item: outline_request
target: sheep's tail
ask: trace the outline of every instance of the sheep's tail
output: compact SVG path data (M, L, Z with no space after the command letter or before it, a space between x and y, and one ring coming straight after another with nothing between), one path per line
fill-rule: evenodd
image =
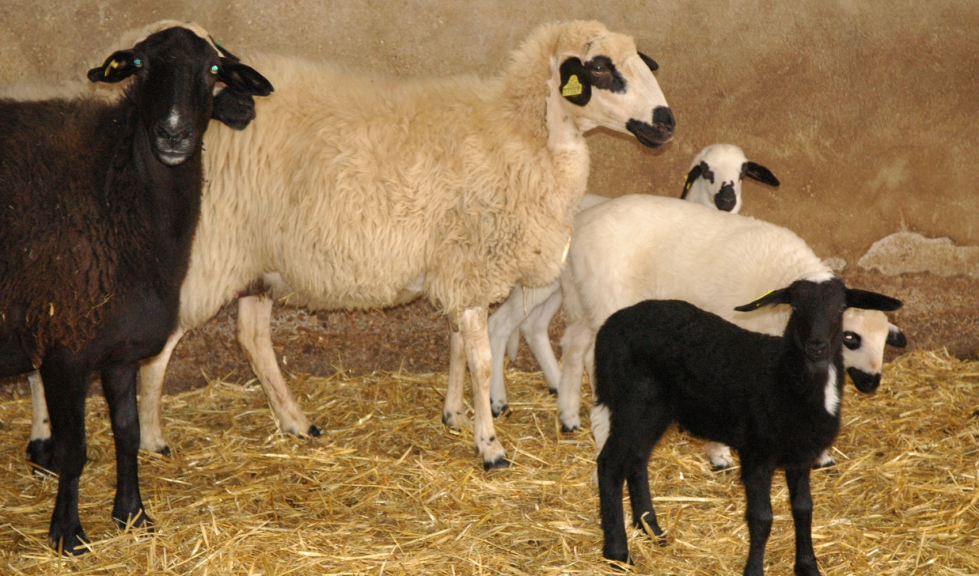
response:
M610 412L607 406L601 403L596 403L591 410L590 416L591 428L596 445L596 454L599 454L607 441L610 431Z
M608 438L610 429L610 412L607 406L600 403L596 403L591 410L590 416L591 428L596 445L596 459L601 452ZM594 487L598 487L598 473L596 464L592 478Z

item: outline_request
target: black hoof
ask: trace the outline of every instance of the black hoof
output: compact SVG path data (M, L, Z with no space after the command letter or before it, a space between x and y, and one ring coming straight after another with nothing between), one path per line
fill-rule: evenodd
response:
M320 429L316 426L314 425L310 425L309 430L308 428L307 434L312 437L321 437L322 433Z
M122 514L113 513L113 519L120 530L125 530L127 526L136 529L144 529L148 532L154 532L154 523L146 514L144 510L138 510L135 515L135 519L128 521L133 515L128 513L126 514L127 520L122 519Z
M59 466L55 458L54 453L53 438L35 439L30 442L27 449L27 460L32 466L32 472L37 475L42 476L46 476L57 474L60 470Z
M558 390L555 388L549 388L548 391L551 395L556 396L558 395Z
M561 428L561 432L566 434L573 433L574 433L580 430L580 426L570 427L565 426L567 425L562 424Z
M170 450L169 446L164 446L163 448L156 452L159 454L165 457L171 457L172 455L171 448Z
M732 470L733 467L728 465L712 465L711 467L712 471L717 472L726 472Z
M49 543L53 548L65 555L76 556L87 553L90 550L84 545L90 542L80 526L75 529L69 530L67 534L63 535L56 535L53 531L49 536Z
M506 403L503 407L498 410L492 410L493 417L496 418L505 413L509 411L509 407Z
M502 456L491 462L484 461L484 470L488 471L492 469L500 469L507 468L511 466L511 462L507 460L505 456Z
M612 562L614 567L624 571L630 566L634 564L628 552L624 553L626 554L605 552L603 555L606 559Z

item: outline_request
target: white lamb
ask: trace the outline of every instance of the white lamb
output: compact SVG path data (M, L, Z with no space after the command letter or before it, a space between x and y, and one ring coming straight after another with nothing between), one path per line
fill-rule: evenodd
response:
M566 328L562 341L562 372L558 396L558 408L563 430L579 428L580 386L585 365L591 378L594 337L602 323L615 311L647 299L682 299L749 330L774 335L783 332L790 312L785 305L746 313L735 311L733 307L809 274L832 272L796 234L784 228L753 218L722 212L672 198L633 195L617 198L580 213L575 222L575 236L561 280ZM858 330L889 339L886 316L878 311L853 309L844 314L844 329L852 335ZM856 360L861 367L869 362L879 377L870 382L854 378L859 390L871 393L878 385L884 341L859 348ZM726 447L715 445L709 453L715 466L724 467L734 464ZM904 338L896 328L892 344ZM844 348L844 365L850 365ZM592 430L598 439L603 432Z
M276 88L275 97L255 103L257 115L245 138L222 129L208 131L204 159L208 183L189 270L181 292L180 326L161 355L141 371L141 447L165 452L159 417L163 375L167 361L182 333L215 315L219 307L258 279L273 280L275 293L290 294L290 302L322 309L353 309L396 305L424 295L448 315L454 327L451 342L454 357L465 356L474 379L474 443L486 467L507 466L506 453L495 435L489 401L490 353L486 324L488 305L505 297L517 281L528 286L545 285L557 279L574 215L586 189L590 158L583 133L598 126L633 134L643 144L654 148L672 139L674 119L652 71L656 62L638 53L632 38L611 32L596 21L541 26L513 53L504 72L487 80L471 75L439 79L397 79L279 56L248 55L249 61L267 71ZM318 433L291 398L276 361L269 336L272 297L260 286L239 300L239 339L270 400L281 429L294 434ZM465 419L461 394L449 393L443 418L449 426L460 427Z
M561 304L560 283L556 281L548 286L526 289L519 285L515 287L508 298L489 318L490 341L493 359L493 370L491 382L491 404L494 416L508 409L504 378L504 346L511 361L515 361L521 332L525 337L551 391L556 394L560 379L560 368L552 350L548 333L548 326ZM748 159L741 148L732 144L712 144L701 150L694 158L684 183L682 198L727 212L738 213L742 206L742 180L747 177L771 186L779 186L779 181L768 168ZM608 199L603 196L586 194L581 211Z

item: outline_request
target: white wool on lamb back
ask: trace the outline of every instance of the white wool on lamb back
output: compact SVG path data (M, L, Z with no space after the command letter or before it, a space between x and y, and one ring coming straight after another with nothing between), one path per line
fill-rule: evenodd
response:
M694 203L659 196L637 195L602 204L580 214L577 221L576 243L616 246L615 258L594 251L570 252L569 271L583 288L579 292L582 298L598 297L584 305L591 312L589 320L595 330L615 311L647 298L665 299L678 298L713 312L750 330L772 334L782 334L789 312L787 307L749 312L737 312L732 308L754 300L772 289L786 285L815 269L830 271L812 252L801 238L787 229L753 218L716 210ZM599 219L606 219L615 226L589 225ZM706 250L711 246L723 246L723 251ZM658 261L654 267L644 264L651 259ZM655 247L669 244L669 250L659 250Z

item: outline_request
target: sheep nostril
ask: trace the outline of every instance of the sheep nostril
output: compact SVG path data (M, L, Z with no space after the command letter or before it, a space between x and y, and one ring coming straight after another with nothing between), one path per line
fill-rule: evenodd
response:
M675 119L670 108L662 106L654 108L653 117L653 124L658 128L664 130L668 130L672 132L675 127Z

